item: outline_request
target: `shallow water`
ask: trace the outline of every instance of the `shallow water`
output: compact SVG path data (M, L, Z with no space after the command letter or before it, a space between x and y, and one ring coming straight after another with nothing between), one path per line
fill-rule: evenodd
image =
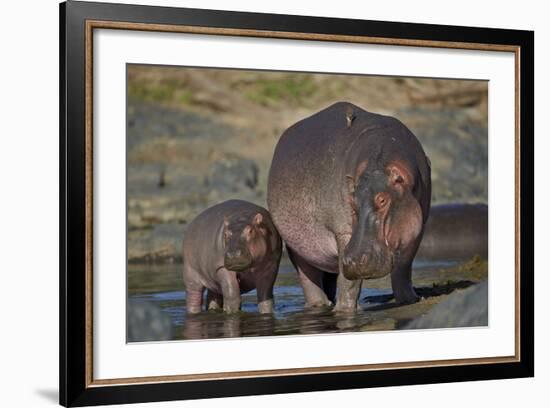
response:
M128 305L129 320L128 341L146 341L261 336L328 333L375 330L391 330L399 327L400 319L390 312L397 307L392 302L393 297L388 279L365 281L360 296L360 311L353 314L336 314L328 309L304 310L304 297L294 269L290 264L282 264L274 288L275 310L273 315L260 315L257 311L256 290L242 295L242 309L240 313L228 315L218 311L206 311L197 315L187 315L185 308L185 293L181 276L181 264L152 265L128 265L129 300ZM442 268L455 266L456 262L450 261L442 262L416 262L414 266L414 275L420 278L429 276Z

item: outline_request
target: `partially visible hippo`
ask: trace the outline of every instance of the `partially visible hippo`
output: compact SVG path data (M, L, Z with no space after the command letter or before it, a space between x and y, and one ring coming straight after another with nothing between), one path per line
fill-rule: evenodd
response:
M350 103L339 102L293 125L284 132L276 147L268 179L268 207L279 232L286 243L291 260L297 269L306 300L306 307L330 305L336 300L335 311L354 311L357 307L362 279L377 278L390 273L394 295L398 302L409 303L419 300L411 283L411 265L422 237L424 225L428 217L431 199L431 173L429 161L416 137L397 119L368 112Z
M416 258L430 260L440 259L445 260L452 260L469 259L476 255L486 259L488 254L488 206L484 204L443 204L430 207L430 214Z
M187 312L192 314L202 312L203 292L207 289L207 309L222 309L228 313L240 311L241 294L257 288L258 309L260 313L273 313L273 286L277 275L282 249L282 242L266 209L251 203L239 200L229 200L209 208L196 217L188 226L183 243L183 274L187 297Z

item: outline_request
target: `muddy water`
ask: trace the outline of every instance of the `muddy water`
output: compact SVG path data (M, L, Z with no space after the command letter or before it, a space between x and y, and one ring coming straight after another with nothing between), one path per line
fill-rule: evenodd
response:
M480 279L479 273L467 268L457 267L458 261L416 262L414 266L414 281L417 292L424 298L415 305L398 306L393 299L389 278L365 281L360 297L360 311L353 314L336 314L328 310L304 310L304 298L293 268L289 263L282 263L274 290L275 304L275 314L266 316L257 313L256 292L252 291L242 296L242 312L229 316L221 312L204 312L198 315L187 315L185 308L185 297L180 264L148 265L128 265L129 313L134 315L128 321L136 327L128 327L132 334L128 341L194 339L307 334L399 329L413 319L425 313L449 293L470 286ZM152 332L148 329L154 323L158 325L159 315L165 320L165 327ZM147 316L155 316L154 321L147 321ZM136 312L132 310L136 304L141 308Z

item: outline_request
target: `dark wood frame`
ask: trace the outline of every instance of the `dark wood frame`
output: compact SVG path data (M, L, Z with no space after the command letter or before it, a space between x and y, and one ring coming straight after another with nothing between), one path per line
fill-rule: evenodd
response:
M534 375L534 64L534 32L526 31L373 21L157 7L69 1L60 5L60 401L64 406L75 406L297 392L476 380L529 377ZM105 27L118 29L178 32L348 42L356 42L515 52L516 59L516 352L514 356L491 358L414 362L360 366L326 367L234 373L220 373L201 375L103 380L94 380L92 374L92 350L93 332L91 322L92 236L92 131L92 29Z

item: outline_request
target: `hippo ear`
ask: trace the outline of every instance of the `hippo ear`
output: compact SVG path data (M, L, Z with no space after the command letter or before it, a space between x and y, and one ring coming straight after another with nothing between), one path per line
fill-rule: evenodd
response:
M392 162L387 168L389 175L389 181L392 186L401 185L405 185L412 186L414 180L413 176L405 164L400 162Z
M255 225L260 225L262 223L263 219L263 217L261 213L257 213L254 217L253 222Z

